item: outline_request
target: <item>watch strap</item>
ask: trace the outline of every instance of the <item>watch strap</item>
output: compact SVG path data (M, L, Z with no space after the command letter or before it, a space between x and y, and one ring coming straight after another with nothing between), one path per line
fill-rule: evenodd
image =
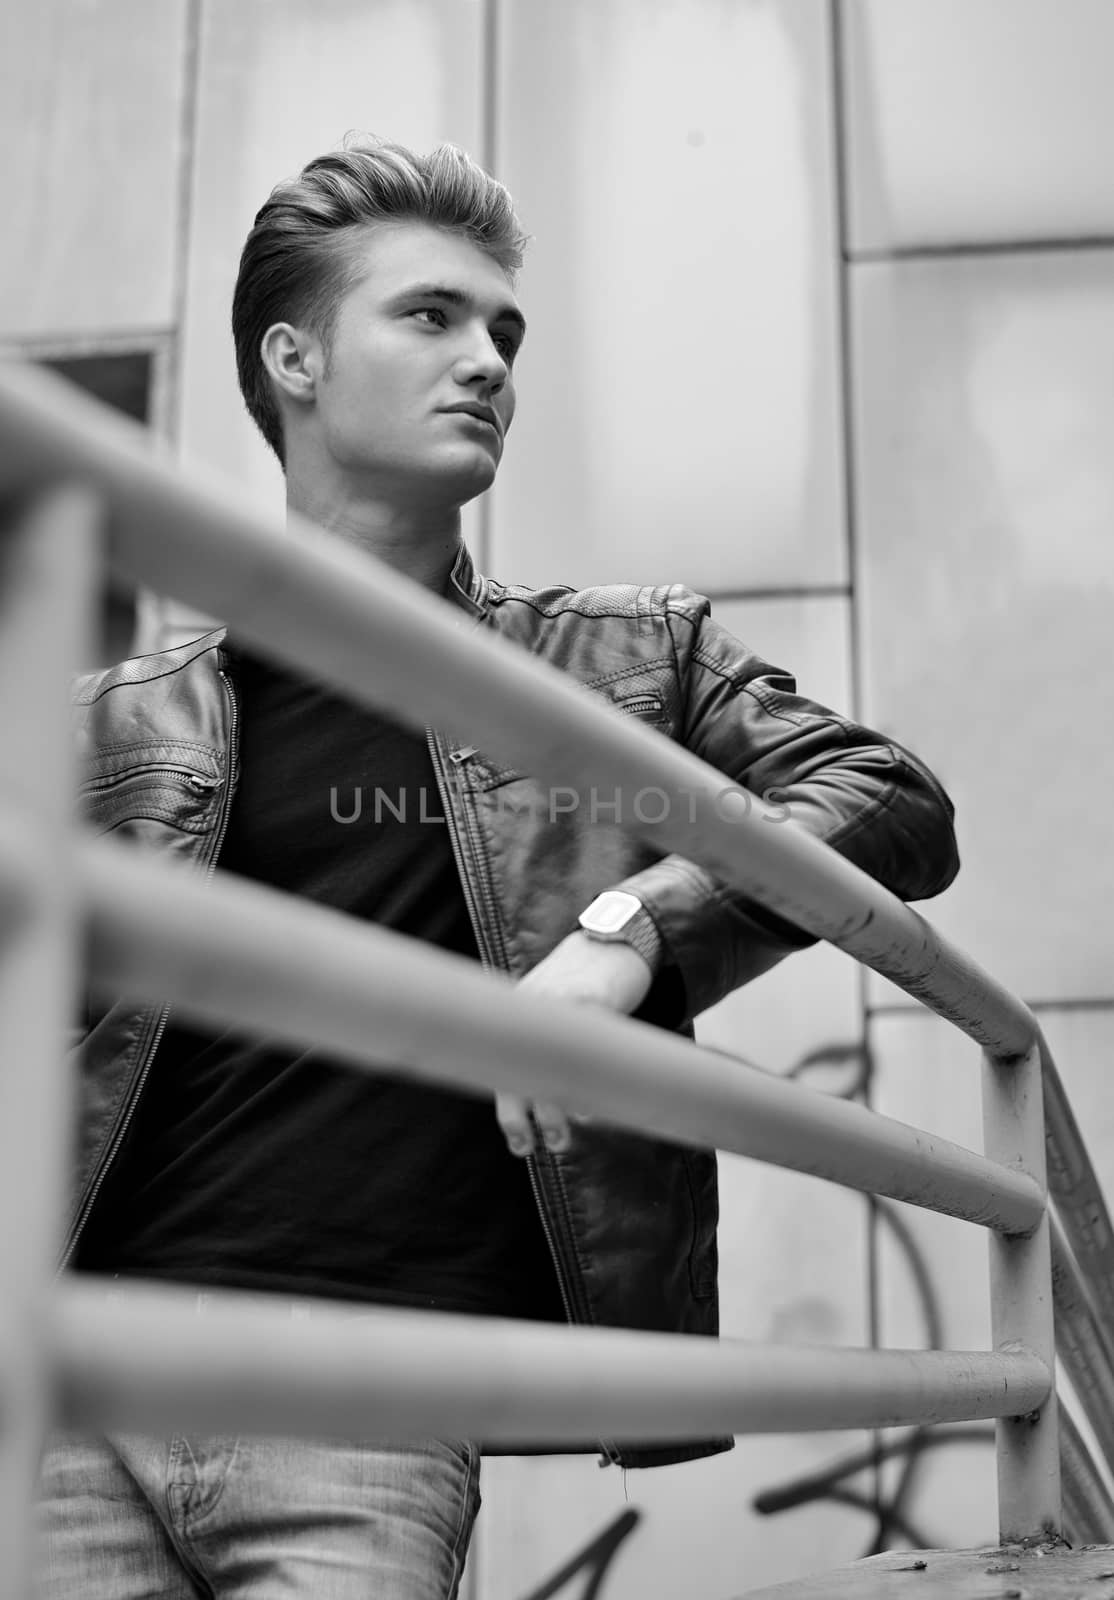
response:
M644 907L622 930L621 939L645 959L655 975L661 964L663 949L662 937L650 913Z

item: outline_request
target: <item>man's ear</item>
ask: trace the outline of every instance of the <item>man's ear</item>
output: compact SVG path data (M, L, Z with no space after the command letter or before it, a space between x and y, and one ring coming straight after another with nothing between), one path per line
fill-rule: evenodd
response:
M312 333L281 321L268 328L262 339L261 356L265 369L279 392L296 403L310 403L315 395L316 384L321 375L323 360L319 341Z

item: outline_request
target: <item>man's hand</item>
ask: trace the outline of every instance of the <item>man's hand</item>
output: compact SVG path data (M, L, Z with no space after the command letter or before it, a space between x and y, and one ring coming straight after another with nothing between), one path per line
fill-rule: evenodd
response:
M520 981L519 987L539 995L600 1006L616 1012L629 1013L637 1009L650 988L653 976L649 963L636 951L624 943L603 943L578 930L569 935ZM496 1114L512 1153L524 1157L534 1149L534 1136L528 1113L531 1108L526 1100L515 1095L497 1094ZM557 1151L567 1148L570 1136L569 1115L551 1104L535 1103L532 1108L548 1148Z

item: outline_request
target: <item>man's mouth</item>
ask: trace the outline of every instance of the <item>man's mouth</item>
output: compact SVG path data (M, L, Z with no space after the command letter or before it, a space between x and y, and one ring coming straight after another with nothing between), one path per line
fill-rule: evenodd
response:
M465 402L451 407L443 408L448 414L456 414L468 416L479 422L486 424L501 438L502 433L497 416L493 409L478 402Z

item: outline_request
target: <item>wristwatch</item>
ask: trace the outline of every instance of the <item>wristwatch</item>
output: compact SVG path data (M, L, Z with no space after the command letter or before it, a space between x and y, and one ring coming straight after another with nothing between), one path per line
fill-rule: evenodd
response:
M656 974L660 965L663 952L663 941L653 918L636 895L624 890L611 889L603 892L581 912L578 920L581 929L591 938L608 943L625 943L638 952Z

